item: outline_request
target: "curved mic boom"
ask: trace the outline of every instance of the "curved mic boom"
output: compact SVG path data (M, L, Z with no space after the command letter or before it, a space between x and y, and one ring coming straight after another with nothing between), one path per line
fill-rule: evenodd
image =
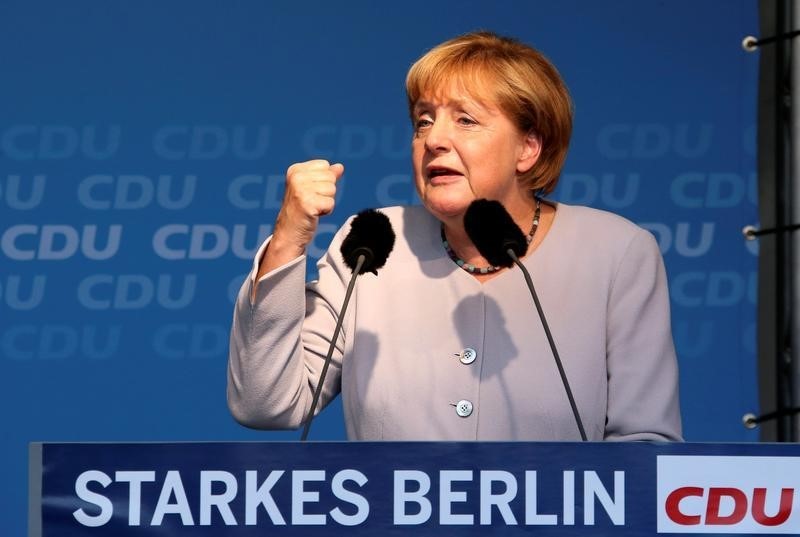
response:
M473 201L465 214L464 221L465 229L473 243L484 258L494 265L508 267L516 264L522 271L544 329L572 410L582 440L586 441L587 437L562 363L528 270L519 260L519 256L526 254L528 245L523 233L499 201L482 199Z
M345 312L353 290L357 276L366 272L371 272L377 275L377 270L384 266L394 245L395 237L390 221L386 215L374 209L368 209L358 213L351 223L351 229L343 241L340 249L346 265L351 269L352 273L324 363L314 394L301 437L301 441L305 441L308 436L327 372L330 365L335 344L342 327Z

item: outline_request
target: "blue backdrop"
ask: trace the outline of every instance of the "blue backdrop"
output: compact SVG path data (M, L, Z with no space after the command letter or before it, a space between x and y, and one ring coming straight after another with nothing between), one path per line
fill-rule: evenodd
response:
M756 249L742 240L741 227L756 222L755 136L757 55L742 52L741 37L758 32L756 0L725 2L698 0L594 2L589 0L496 2L462 1L351 2L291 1L55 2L1 0L0 9L0 366L4 437L0 453L0 514L6 535L24 534L28 441L296 439L299 433L257 432L242 428L229 417L225 401L227 338L233 298L258 244L269 232L282 196L284 170L293 162L319 156L346 164L338 209L324 221L310 253L316 258L344 218L363 207L415 203L408 159L410 136L403 87L406 69L425 49L462 32L483 28L518 37L542 50L561 70L575 101L576 130L556 200L614 210L653 231L661 245L669 276L675 339L680 360L682 405L686 438L695 441L754 441L757 435L741 428L741 414L757 408L755 349ZM340 407L334 403L312 429L314 439L344 438Z

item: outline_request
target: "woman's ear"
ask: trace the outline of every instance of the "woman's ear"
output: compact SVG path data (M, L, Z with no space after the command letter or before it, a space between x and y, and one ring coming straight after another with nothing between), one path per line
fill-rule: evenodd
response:
M531 131L524 136L523 145L517 165L517 171L519 174L523 174L529 171L539 159L542 147L541 138L537 133Z

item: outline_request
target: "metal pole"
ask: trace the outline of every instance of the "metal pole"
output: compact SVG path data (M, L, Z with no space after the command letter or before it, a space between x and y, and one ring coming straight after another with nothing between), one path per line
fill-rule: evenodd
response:
M796 406L798 394L798 325L794 313L798 305L794 281L799 270L795 232L784 231L759 238L758 362L761 413L776 412L777 420L762 424L761 441L797 441L797 418L787 415L786 411ZM796 113L791 105L793 93L799 85L791 83L795 77L793 63L800 55L792 55L795 39L780 39L760 48L758 143L759 209L761 227L783 227L796 222L795 196L800 189L791 183L796 157L792 141L792 123ZM760 0L760 36L772 36L791 32L800 0Z
M796 37L790 41L788 48L790 55L790 91L791 113L789 134L790 170L790 183L792 191L792 202L790 223L800 223L800 151L796 146L800 130L800 59L800 38ZM791 396L790 406L796 407L800 406L800 280L800 230L790 234L792 250L790 274L792 278L791 337L791 360L792 366L790 370ZM792 0L791 7L790 26L792 30L800 29L800 0ZM796 442L800 441L800 414L795 414L792 420L790 440Z

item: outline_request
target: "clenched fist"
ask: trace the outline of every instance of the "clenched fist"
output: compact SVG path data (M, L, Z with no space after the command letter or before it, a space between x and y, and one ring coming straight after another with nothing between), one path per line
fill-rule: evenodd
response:
M335 204L336 184L343 174L344 166L339 163L331 164L325 160L318 159L291 165L287 170L285 195L274 227L272 240L260 266L258 277L304 254L306 246L312 241L318 225L319 218L332 212Z

